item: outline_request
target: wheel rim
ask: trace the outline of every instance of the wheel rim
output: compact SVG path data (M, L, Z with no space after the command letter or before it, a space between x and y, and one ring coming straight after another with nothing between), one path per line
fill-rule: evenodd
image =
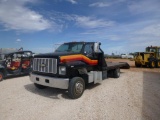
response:
M82 93L83 92L83 88L84 88L82 83L81 82L77 82L75 85L75 93L78 95Z
M152 67L155 67L155 62L150 63L152 64Z

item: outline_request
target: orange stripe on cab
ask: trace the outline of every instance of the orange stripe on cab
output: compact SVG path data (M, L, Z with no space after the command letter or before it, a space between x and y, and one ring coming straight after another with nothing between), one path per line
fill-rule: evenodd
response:
M83 55L79 54L80 55L75 55L61 56L60 58L60 62L67 62L79 60L83 61L91 65L97 65L98 64L98 60L92 60L87 57Z

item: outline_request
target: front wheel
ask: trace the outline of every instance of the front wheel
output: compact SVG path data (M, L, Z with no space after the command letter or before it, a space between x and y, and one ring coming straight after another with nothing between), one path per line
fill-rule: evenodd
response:
M155 61L150 61L149 64L150 69L151 68L155 68L156 64L155 65Z
M0 82L3 81L4 76L3 73L0 72Z
M47 87L36 83L34 83L35 87L39 89L45 89Z
M73 78L72 78L69 84L68 92L70 97L73 99L76 99L82 96L83 93L85 88L85 84L84 80L80 77L75 77Z

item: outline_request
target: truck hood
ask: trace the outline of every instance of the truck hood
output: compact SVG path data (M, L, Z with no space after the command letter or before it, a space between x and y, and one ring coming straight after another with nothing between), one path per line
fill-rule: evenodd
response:
M51 53L48 53L35 55L34 58L58 58L62 56L73 55L79 54L81 53L69 52L55 52Z

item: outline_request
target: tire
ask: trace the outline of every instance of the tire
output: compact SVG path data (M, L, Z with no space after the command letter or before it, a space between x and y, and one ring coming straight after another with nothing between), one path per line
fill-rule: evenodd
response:
M160 61L157 61L156 63L156 67L159 68L160 68Z
M156 66L156 65L155 61L149 61L149 67L151 68L155 68Z
M36 83L34 83L35 87L39 89L45 89L47 87Z
M73 78L72 78L69 84L68 93L69 93L69 97L73 99L76 99L81 97L85 89L85 84L84 80L80 77L75 77Z
M114 70L113 73L113 77L115 78L119 78L120 76L120 68L118 68Z
M4 76L2 72L0 72L0 82L3 81Z
M138 64L136 61L135 64L136 67L141 67L141 64Z

